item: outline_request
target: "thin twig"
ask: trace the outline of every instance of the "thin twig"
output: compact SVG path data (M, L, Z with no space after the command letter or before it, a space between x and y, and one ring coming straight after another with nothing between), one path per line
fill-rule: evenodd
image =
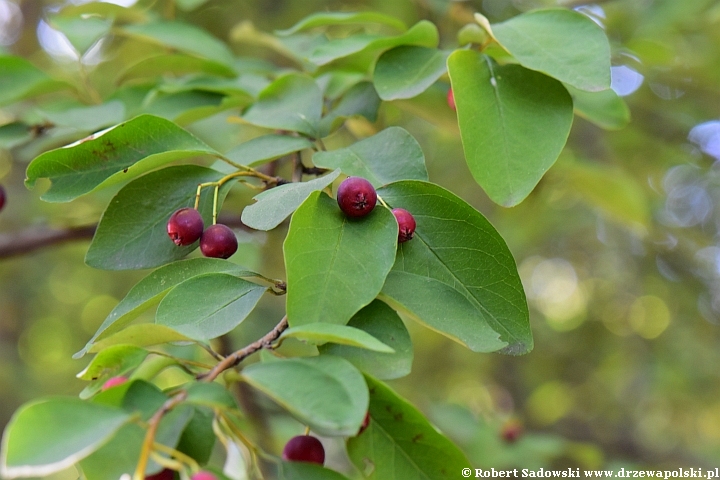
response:
M256 341L239 350L229 355L215 366L210 372L196 376L196 379L210 382L216 379L222 372L231 368L238 364L250 355L264 348L268 347L281 335L284 330L288 328L288 323L287 316L284 316L280 322L268 333Z

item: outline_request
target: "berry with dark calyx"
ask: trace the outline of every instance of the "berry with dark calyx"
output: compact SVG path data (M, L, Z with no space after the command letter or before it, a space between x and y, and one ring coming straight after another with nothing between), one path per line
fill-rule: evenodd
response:
M360 428L357 434L358 435L362 434L368 427L370 423L370 417L369 412L367 412L362 423Z
M368 215L375 207L377 200L377 194L375 189L369 181L361 177L348 177L339 186L337 192L337 201L340 208L348 217L362 217Z
M399 244L408 241L412 239L416 228L416 222L411 213L404 209L400 208L396 208L391 210L399 225L398 240Z
M209 472L205 471L200 471L192 475L191 480L217 480L217 477L213 474Z
M516 420L510 420L503 425L500 433L502 440L508 443L515 443L521 436L523 432L523 428L521 423Z
M447 96L447 101L448 105L452 110L456 110L456 105L452 88L451 87L448 91Z
M238 247L238 242L235 234L228 226L221 224L216 224L207 228L202 234L200 238L200 249L203 255L207 257L227 259L237 251Z
M169 469L165 469L160 472L156 474L149 476L145 477L145 480L174 480L175 478L174 471Z
M109 389L123 384L127 382L129 378L122 376L117 376L109 379L102 385L101 390L104 391Z
M294 437L288 441L283 450L282 458L287 461L309 462L324 465L325 453L322 443L315 437L307 435L302 435Z
M167 231L169 236L177 246L185 246L190 245L199 239L203 233L204 223L201 215L195 208L181 208L172 214L167 224Z

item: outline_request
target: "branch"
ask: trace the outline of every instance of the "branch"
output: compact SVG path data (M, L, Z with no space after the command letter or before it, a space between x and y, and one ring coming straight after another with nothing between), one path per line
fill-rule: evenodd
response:
M233 367L238 364L244 359L250 355L262 349L270 346L272 342L276 340L288 326L287 314L271 331L256 341L241 349L229 355L215 366L211 371L205 374L198 375L196 379L210 382L214 380L224 371Z
M40 249L72 241L92 239L98 224L85 226L55 229L47 227L34 227L12 233L6 233L0 234L0 259L13 257L30 253ZM229 227L236 228L248 229L237 215L221 215L218 220Z

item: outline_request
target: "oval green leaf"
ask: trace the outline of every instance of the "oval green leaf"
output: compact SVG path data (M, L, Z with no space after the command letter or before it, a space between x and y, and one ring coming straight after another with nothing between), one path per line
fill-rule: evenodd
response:
M307 138L276 134L271 134L255 138L239 145L226 153L225 156L229 159L248 166L254 167L294 152L298 152L305 149L312 148L312 144Z
M171 166L145 175L124 186L112 200L103 215L84 261L91 267L108 270L118 270L152 268L182 258L196 248L198 243L181 247L176 246L167 235L167 220L178 208L193 207L198 184L220 180L223 175L215 170L193 165ZM204 188L198 208L207 226L212 222L213 188ZM233 182L228 182L221 187L218 198L218 210Z
M276 34L283 36L291 35L300 31L312 28L327 26L349 25L375 23L386 25L395 28L400 31L405 31L407 28L405 24L396 18L381 13L369 12L324 12L312 14L304 18L288 29L276 31Z
M45 476L69 467L91 454L105 443L124 425L130 420L131 416L122 410L73 398L51 398L24 405L16 412L4 432L0 457L0 474L3 478L34 477Z
M73 128L78 130L91 132L122 122L125 118L125 105L120 101L114 100L103 104L98 105L86 106L80 104L76 107L72 107L59 111L45 111L39 112L42 116L56 126L63 126Z
M327 152L318 152L313 157L313 163L318 166L328 168L339 168L347 175L363 177L370 181L376 188L394 181L407 179L428 180L423 151L414 137L401 127L390 127L372 136L357 142L348 147Z
M453 53L447 61L457 108L458 121L466 160L474 178L494 202L507 207L517 205L526 197L557 159L568 137L573 118L572 99L561 83L549 77L517 65L498 65L489 57L470 50L461 50Z
M327 175L305 182L301 182L284 184L263 192L254 197L255 203L244 208L241 217L242 222L249 227L258 230L270 230L278 226L304 202L311 193L322 190L332 183L340 174L340 170L336 170Z
M156 316L156 323L167 326L195 340L204 341L218 337L232 330L247 317L265 292L267 288L231 275L220 273L210 273L191 278L173 288L159 304Z
M113 22L111 18L101 18L94 16L82 16L74 17L57 15L50 18L51 25L65 35L68 40L81 56L88 50L101 38L109 32Z
M104 339L93 344L89 350L89 353L96 353L112 346L119 345L131 345L141 347L145 347L174 342L193 342L193 339L189 338L170 328L161 325L153 324L139 324L137 325L131 325Z
M185 401L192 404L204 406L216 409L237 409L237 405L233 397L227 389L218 383L194 382L187 389L187 397Z
M355 219L347 218L339 209L335 200L320 192L314 192L294 213L284 245L285 260L287 275L287 314L291 326L295 326L318 322L344 324L358 311L373 300L379 292L395 258L398 227L393 215L385 208L378 206L366 217Z
M362 375L345 359L329 356L306 358L293 358L267 363L256 363L242 370L242 378L255 388L263 392L294 416L297 420L306 425L319 434L331 436L344 436L357 434L366 413L368 405L368 390Z
M24 99L70 87L67 83L55 80L50 77L26 60L20 57L0 55L0 106Z
M600 91L610 88L610 47L608 39L603 29L587 16L573 10L560 8L551 8L532 11L516 16L503 23L492 25L492 33L501 44L522 65L530 69L542 72L572 86L584 91Z
M176 76L194 73L201 73L230 78L236 76L236 72L231 68L222 63L211 60L180 54L154 56L144 59L125 70L115 82L121 84L132 80L143 79L167 75L174 75Z
M323 323L313 323L287 329L280 337L280 341L286 338L296 338L316 345L328 343L347 345L377 352L390 353L394 353L394 349L388 346L368 333L357 328L351 326Z
M400 397L382 382L366 376L366 380L370 391L370 424L362 434L349 438L347 442L348 452L351 460L367 480L404 480L410 478L420 480L434 480L459 478L460 474L470 463L460 449L431 425L422 413L404 399Z
M375 122L381 101L372 83L368 82L360 82L353 86L344 94L342 98L320 122L320 136L325 137L342 125L345 119L356 116L363 116L371 122Z
M630 122L630 112L628 107L624 100L611 89L595 92L590 92L579 90L568 85L565 85L573 99L575 113L579 116L606 130L618 130L623 128Z
M40 198L49 202L68 202L97 188L101 188L131 179L150 170L175 160L200 155L219 156L218 152L175 124L162 118L150 115L141 115L102 132L94 134L73 144L47 152L34 159L28 166L26 184L31 188L39 178L48 178L52 183L51 188Z
M425 182L404 181L392 184L377 191L391 207L401 207L411 212L418 223L414 239L400 245L396 261L383 287L381 298L397 309L403 310L420 322L475 351L484 352L499 351L510 354L521 354L530 351L533 345L526 299L513 257L503 239L484 216L460 198L439 186Z
M401 46L387 51L381 55L376 64L373 76L373 81L380 97L387 101L401 99L413 98L426 90L447 71L446 61L451 52L430 48L414 46Z

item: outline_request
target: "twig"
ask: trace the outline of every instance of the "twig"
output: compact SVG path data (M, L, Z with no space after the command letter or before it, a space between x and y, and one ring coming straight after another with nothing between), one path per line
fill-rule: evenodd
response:
M210 382L214 380L224 371L233 367L238 364L244 359L250 355L262 349L270 346L273 341L277 339L288 326L287 316L284 316L280 322L268 333L256 341L239 350L229 355L215 366L210 372L196 376L196 379Z

